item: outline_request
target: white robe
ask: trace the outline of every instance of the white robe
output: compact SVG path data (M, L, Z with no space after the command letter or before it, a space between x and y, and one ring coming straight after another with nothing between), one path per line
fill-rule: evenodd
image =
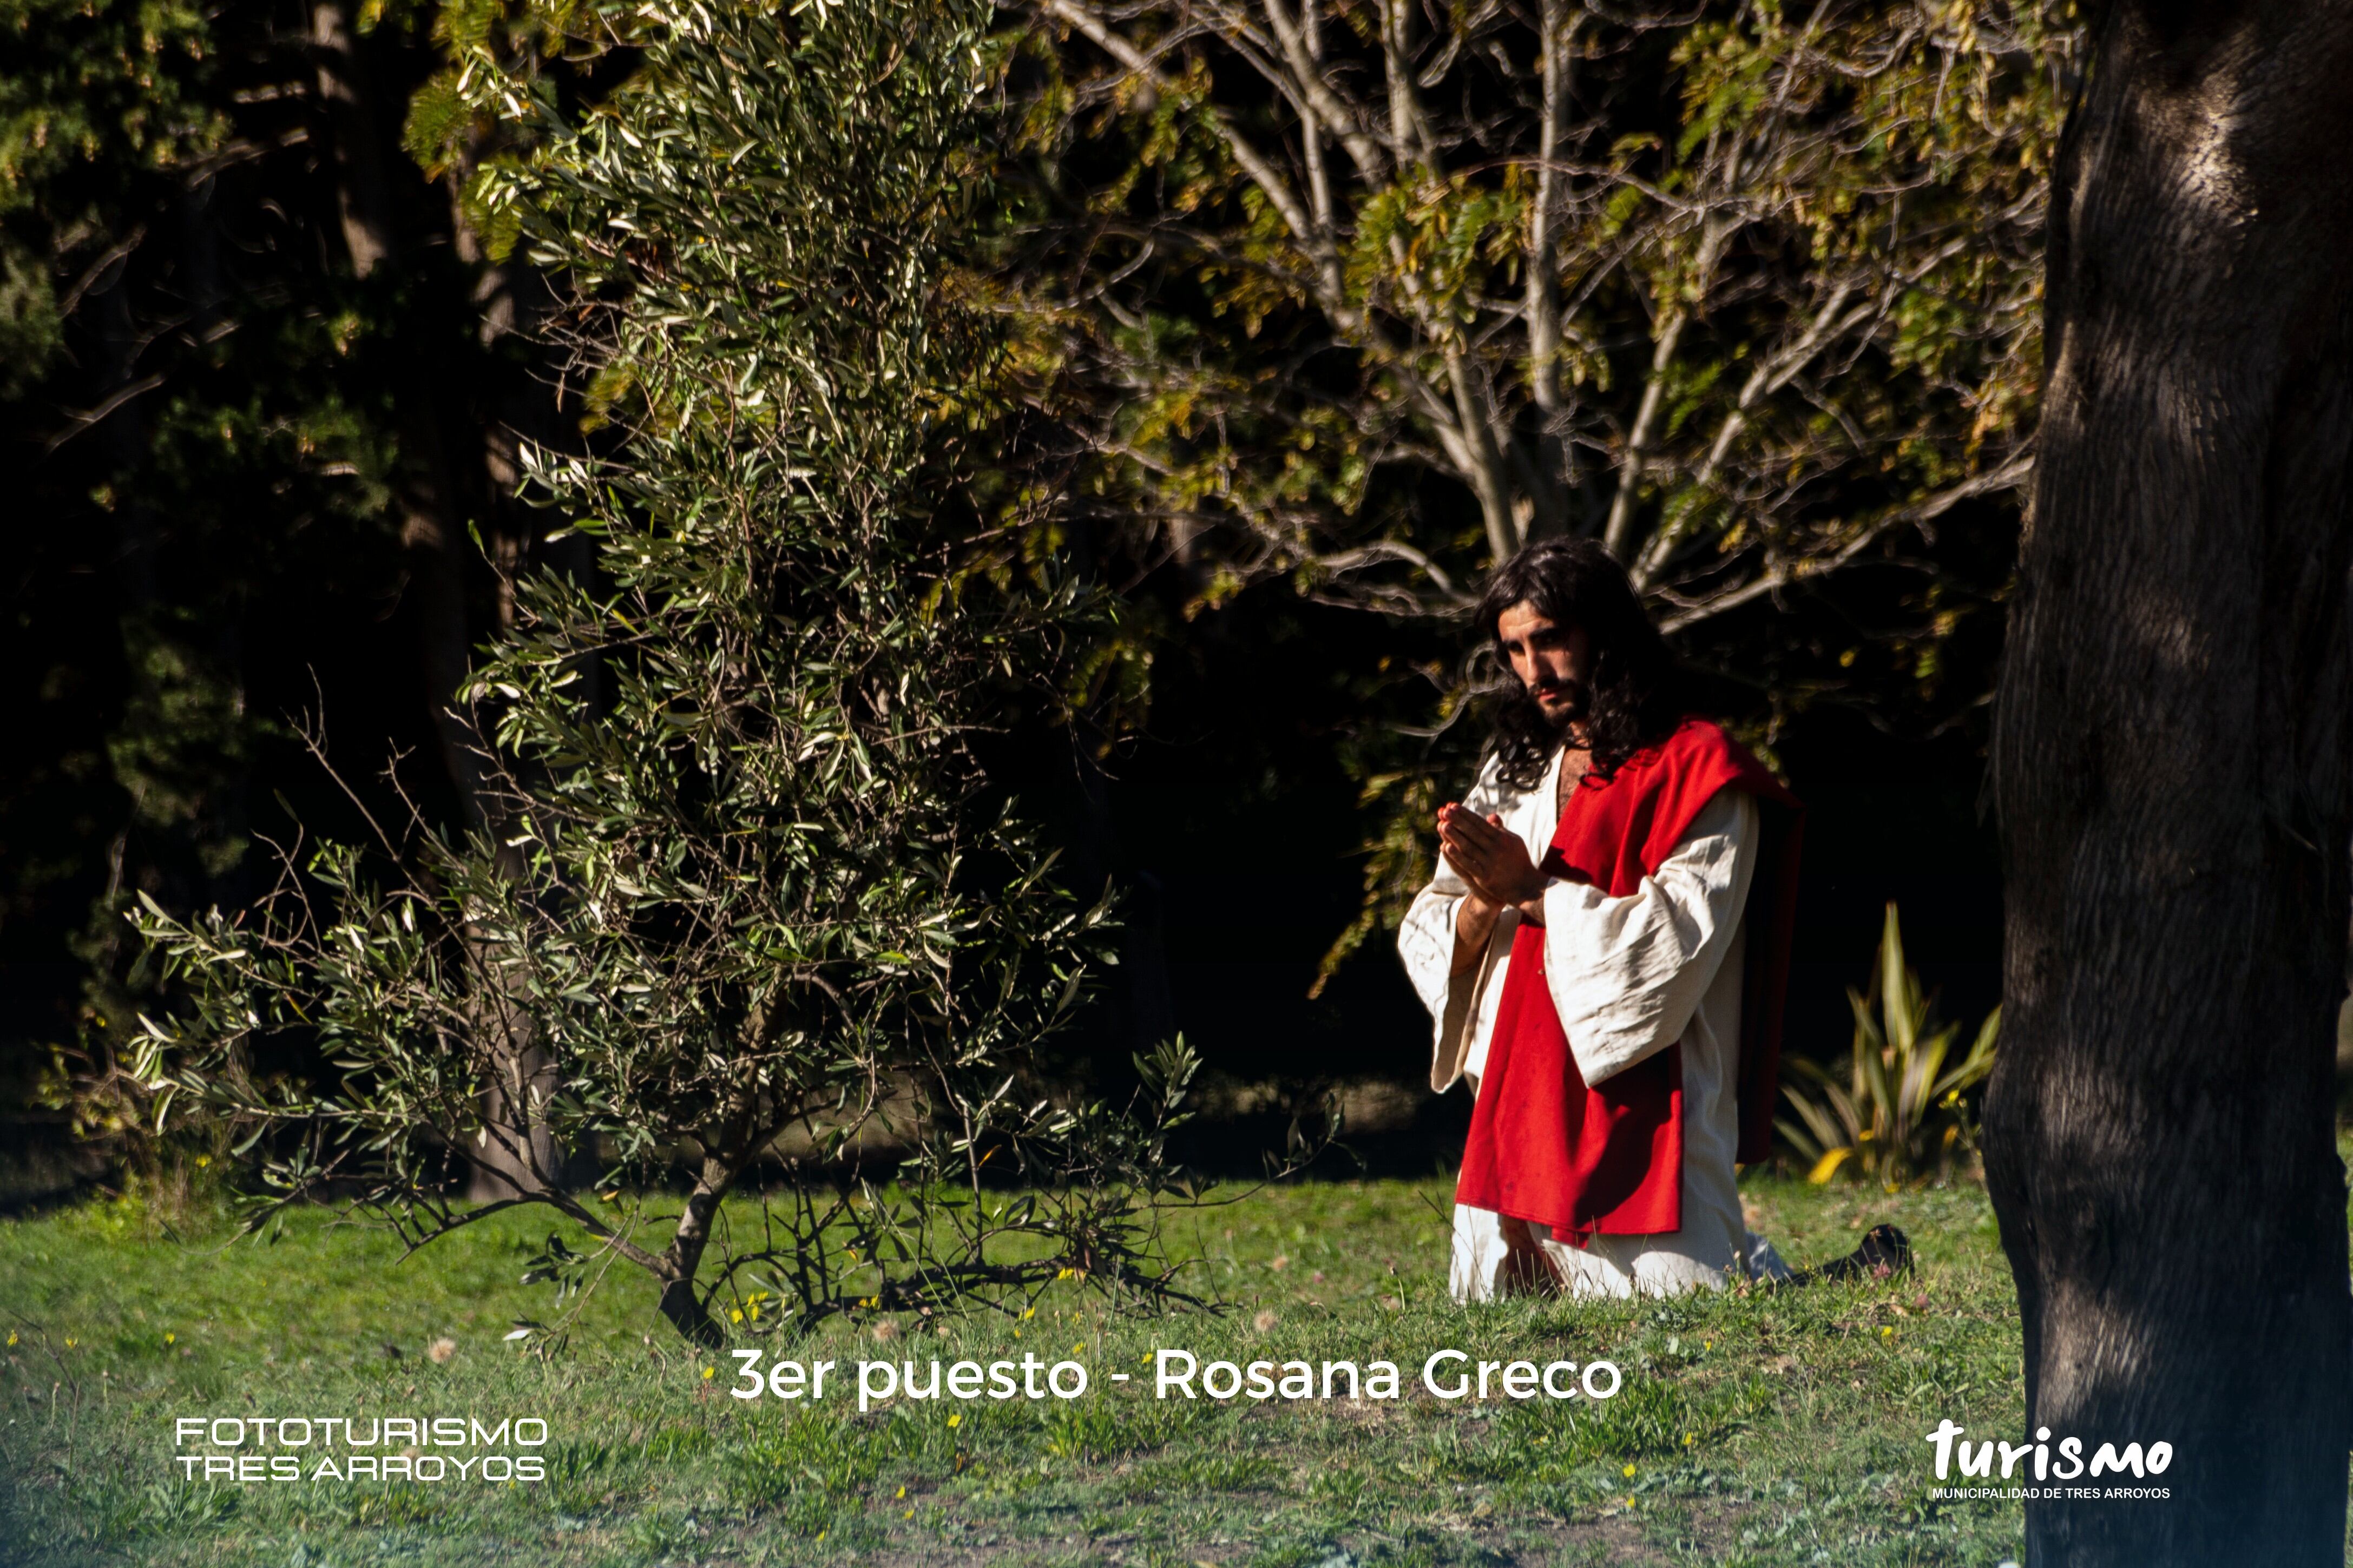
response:
M1757 805L1746 791L1724 790L1703 809L1663 863L1630 896L1611 899L1588 884L1554 879L1544 893L1546 979L1580 1075L1596 1084L1674 1042L1683 1047L1683 1228L1668 1234L1594 1237L1580 1249L1532 1226L1569 1295L1622 1297L1722 1288L1729 1278L1788 1276L1770 1245L1746 1230L1735 1175L1745 910L1760 838ZM1399 953L1436 1026L1431 1089L1443 1093L1461 1076L1478 1083L1483 1070L1519 913L1504 910L1479 965L1452 973L1457 908L1469 889L1441 854L1435 878L1413 902L1398 934ZM1462 805L1481 815L1496 814L1540 861L1553 837L1562 752L1556 752L1535 789L1521 792L1498 778L1492 756ZM1449 1287L1458 1301L1492 1299L1507 1251L1493 1211L1456 1204Z

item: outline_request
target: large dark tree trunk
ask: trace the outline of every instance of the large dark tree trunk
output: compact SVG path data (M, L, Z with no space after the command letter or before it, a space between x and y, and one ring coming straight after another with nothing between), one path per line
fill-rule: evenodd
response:
M2353 542L2353 5L2257 2L2241 8L2113 0L2098 20L2092 68L2065 135L2052 205L2044 405L2034 504L1995 736L2008 914L2003 1051L1986 1104L1988 1180L2021 1300L2029 1435L2173 1445L2168 1501L2030 1500L2030 1564L2342 1564L2349 1420L2346 1178L2333 1142L2332 1047L2348 910L2348 566Z

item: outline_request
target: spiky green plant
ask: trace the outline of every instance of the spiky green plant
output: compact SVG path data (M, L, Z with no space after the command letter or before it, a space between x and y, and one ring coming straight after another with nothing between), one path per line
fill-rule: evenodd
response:
M1869 992L1847 991L1856 1022L1850 1072L1844 1083L1816 1062L1797 1058L1790 1070L1815 1085L1817 1095L1788 1084L1784 1091L1803 1125L1781 1119L1776 1124L1788 1142L1812 1163L1809 1179L1819 1184L1849 1168L1893 1190L1934 1176L1949 1178L1956 1158L1975 1148L1976 1126L1970 1093L1991 1070L2000 1026L1999 1005L1986 1016L1966 1058L1950 1068L1945 1065L1961 1028L1957 1022L1932 1027L1931 1004L1904 953L1896 903L1890 901Z

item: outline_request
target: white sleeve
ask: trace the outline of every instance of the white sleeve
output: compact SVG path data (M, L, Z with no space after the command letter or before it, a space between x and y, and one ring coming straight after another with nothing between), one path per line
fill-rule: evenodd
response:
M1469 887L1440 853L1432 880L1417 895L1400 925L1397 945L1408 975L1432 1018L1434 1062L1448 1049L1451 1033L1460 1030L1465 997L1457 994L1472 987L1479 972L1474 967L1457 976L1452 972L1458 908ZM1490 757L1462 805L1482 815L1498 809L1501 803L1494 759Z
M1458 884L1451 889L1445 884L1452 879L1441 859L1438 877L1417 895L1399 926L1398 950L1412 984L1433 1018L1444 1017L1451 977L1456 913L1465 889Z
M1588 1084L1599 1083L1681 1038L1724 959L1746 902L1757 855L1758 809L1747 792L1726 788L1708 803L1653 876L1625 898L1610 898L1589 884L1555 879L1545 893L1546 982L1579 1072Z

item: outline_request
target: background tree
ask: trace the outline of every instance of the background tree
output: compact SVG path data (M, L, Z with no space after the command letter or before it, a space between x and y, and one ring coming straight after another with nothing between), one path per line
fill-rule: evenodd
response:
M1431 10L1398 0L1036 0L1012 78L1030 90L1027 170L1004 284L1034 336L1041 394L1076 429L1086 513L1136 576L1176 562L1187 616L1268 579L1289 579L1306 598L1399 616L1398 715L1427 735L1461 711L1466 689L1430 622L1460 612L1478 574L1536 534L1571 531L1604 539L1689 656L1736 676L1756 717L1843 687L1891 715L1908 701L1947 718L1984 697L1984 647L1960 651L1961 679L1945 679L1963 623L2000 591L2032 414L2043 179L2075 35L2064 9L2026 4L1741 5L1630 13L1547 0ZM1366 916L1333 956L1395 914L1427 872L1428 746L1362 741L1355 770L1386 822L1374 842ZM1970 523L1960 549L1936 549L1944 519ZM1459 736L1437 753L1450 771L1468 769Z
M248 703L250 662L273 653L268 624L290 575L329 598L375 588L393 565L372 528L393 456L375 427L364 376L338 383L332 371L365 358L348 301L294 244L303 205L291 192L308 129L272 89L301 61L272 52L253 15L154 5L12 5L0 34L0 243L10 336L0 394L13 576L5 698L14 759L0 812L9 876L1 920L13 977L65 961L79 970L57 999L12 994L7 1024L47 1047L31 1062L56 1102L69 1100L68 1063L79 1047L85 1128L120 1127L139 1110L116 1067L137 998L147 991L121 914L137 889L183 907L203 899L242 900L255 763L269 744L269 710ZM256 212L259 192L283 201Z
M0 433L12 546L8 728L17 742L0 792L0 835L9 863L0 940L9 975L8 1056L35 1042L58 1101L78 1074L85 1120L136 1115L136 1086L113 1070L150 984L121 918L138 890L178 909L249 897L246 850L280 789L311 795L280 719L326 685L384 716L368 750L423 742L443 778L408 778L435 804L463 804L463 749L434 746L429 718L457 689L470 644L497 621L497 584L465 532L516 545L494 458L517 381L551 407L518 344L480 334L470 269L448 261L447 195L408 174L396 140L408 30L328 7L293 19L274 7L28 3L0 15L0 272L7 276Z
M183 1047L157 1026L153 1087L288 1141L268 1168L285 1202L348 1178L420 1243L519 1202L548 1205L661 1282L661 1310L685 1334L714 1340L710 1300L749 1279L808 1319L860 1307L908 1310L1079 1273L1106 1286L1165 1287L1139 1251L1135 1201L1165 1178L1150 1128L1041 1098L1029 1052L1075 1001L1107 916L1053 885L1049 854L983 775L973 746L1026 687L1072 667L1099 607L1042 563L1018 574L976 548L976 454L995 448L998 353L953 279L951 249L984 194L977 5L837 5L798 19L760 5L630 12L640 67L607 107L567 127L495 76L476 89L548 133L530 164L486 172L480 195L575 291L566 319L623 446L604 462L524 449L551 503L596 543L605 587L543 572L517 583L518 630L493 646L468 692L497 745L479 762L500 831L448 841L418 818L375 847L416 869L382 885L357 847L323 846L251 915L146 921L197 995ZM752 1238L727 1235L721 1201L785 1137L823 1168L864 1163L857 1183L794 1184ZM311 1034L341 1076L317 1094L261 1071L274 1039ZM449 1156L499 1169L510 1195L461 1211L440 1194ZM604 1199L574 1192L532 1133L545 1126L556 1146L605 1150ZM694 1180L670 1234L639 1205L683 1145ZM1145 1066L1165 1112L1187 1074L1180 1047ZM538 1268L569 1280L592 1261L553 1238ZM1037 1189L1016 1199L983 1189L988 1174ZM601 701L580 679L592 659L607 673Z
M284 717L332 692L342 754L363 781L393 752L411 754L402 777L433 813L460 823L478 811L470 742L445 712L477 642L508 614L500 579L536 553L515 489L517 439L561 432L554 380L528 331L548 298L524 268L491 264L452 200L452 186L425 180L398 142L407 90L430 67L431 7L79 5L27 0L0 10L0 450L10 549L5 715L13 742L0 784L0 1103L36 1095L117 1147L142 1110L136 1082L117 1070L154 984L121 917L142 890L176 911L252 896L252 836L283 828L275 795L332 813Z
M2049 260L2048 365L2034 509L1997 720L1994 767L2008 904L2005 1037L1986 1103L1986 1171L2024 1314L2028 1426L2098 1441L2170 1441L2172 1503L2153 1509L2042 1499L2027 1503L2029 1562L2089 1566L2201 1562L2334 1564L2343 1561L2353 1321L2348 1319L2345 1171L2334 1145L2331 1035L2343 984L2353 792L2348 581L2353 552L2353 191L2341 152L2353 133L2353 12L2293 5L2188 10L2122 0L2105 8L2060 165Z

